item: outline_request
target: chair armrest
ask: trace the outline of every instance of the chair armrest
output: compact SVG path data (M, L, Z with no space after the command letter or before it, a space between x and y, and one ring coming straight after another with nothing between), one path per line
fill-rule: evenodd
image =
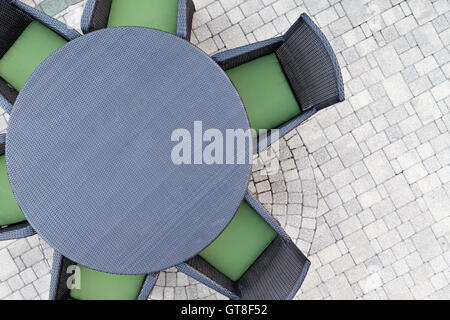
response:
M96 2L96 0L87 0L87 1L83 10L82 16L81 19L81 29L84 35L85 34L89 33L89 27L91 22L92 16Z
M84 34L108 27L107 26L108 20L111 8L112 0L88 0L85 6L82 17L81 22L81 28Z
M36 233L27 221L19 223L13 225L9 225L2 228L0 225L0 241L9 240L13 240L23 238L34 235Z
M275 230L280 237L286 241L290 241L290 237L288 235L280 225L277 220L275 220L263 206L253 195L250 191L247 191L247 192L244 199L265 221L266 223L270 225L271 228Z
M176 266L179 271L206 285L231 299L240 299L239 294L236 283L234 282L212 266L201 257L197 255L185 262Z
M68 27L63 23L55 19L36 9L29 6L18 0L13 0L14 5L15 5L20 9L31 17L39 21L56 32L69 41L75 39L81 35L75 30Z
M301 286L309 268L310 262L297 247L292 241L284 241L281 237L277 237L246 272L239 281L239 288L242 300L291 300L295 295Z
M28 25L31 23L32 19L25 13L18 8L9 0L0 0L0 59L6 53Z
M215 61L225 70L233 68L250 61L274 52L283 44L283 37L279 37L267 40L258 42L244 46L222 52L216 54L211 58Z
M58 253L59 252L54 251L53 259L53 263L51 273L51 279L49 296L49 300L61 300L70 299L69 290L66 285L69 278L71 274L66 272L69 266L76 264Z
M238 281L239 292L242 299L268 299L273 300L292 299L295 295L300 287L307 272L310 264L306 257L292 241L289 236L277 222L248 190L245 199L248 204L253 207L264 220L276 231L278 235L254 263Z
M195 10L195 6L192 0L178 0L178 7L177 30L177 35L180 37L190 41L192 26L193 17Z
M153 273L147 275L137 300L147 300L151 293L158 278L159 273Z
M11 113L12 109L12 105L13 105L18 95L18 91L13 88L10 86L8 84L4 79L0 77L0 106L4 108L7 113Z
M258 139L257 149L256 152L258 153L264 150L270 146L282 137L299 126L301 124L308 119L317 112L317 108L312 108L303 112L298 116L292 119L281 125L278 129L279 130L277 135L272 135L273 131L268 131L266 139L260 139L261 135Z

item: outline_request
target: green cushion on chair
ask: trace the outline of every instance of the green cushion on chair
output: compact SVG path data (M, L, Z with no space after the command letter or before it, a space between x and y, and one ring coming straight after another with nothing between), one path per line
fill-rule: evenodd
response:
M153 28L176 34L177 30L178 0L112 0L112 2L107 27L128 26L137 26Z
M79 289L71 288L70 295L71 297L78 300L136 300L138 297L146 277L146 275L119 275L106 273L90 269L80 265L78 265L80 285Z
M0 76L4 79L17 90L20 91L29 77L38 66L49 56L68 41L38 21L32 21L4 55L0 60Z
M228 75L238 91L242 99L248 115L251 127L256 130L263 129L271 129L276 128L287 121L299 115L301 111L296 99L292 91L276 55L274 53L256 59L226 71Z
M263 252L276 236L276 232L269 226L253 208L248 205L246 201L243 201L231 222L218 238L200 253L199 255L218 270L224 274L233 281L237 281L247 270Z
M17 223L22 222L26 220L19 206L16 201L11 188L8 177L6 167L6 160L3 154L0 158L0 226L3 226Z

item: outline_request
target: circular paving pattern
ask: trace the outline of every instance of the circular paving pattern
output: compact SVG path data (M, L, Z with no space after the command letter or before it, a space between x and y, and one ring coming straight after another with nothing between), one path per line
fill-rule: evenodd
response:
M266 149L259 154L252 168L252 175L249 187L263 205L281 225L291 238L306 255L310 250L316 227L316 215L318 200L316 183L313 170L308 153L297 131L295 129L279 140L279 150L274 153Z

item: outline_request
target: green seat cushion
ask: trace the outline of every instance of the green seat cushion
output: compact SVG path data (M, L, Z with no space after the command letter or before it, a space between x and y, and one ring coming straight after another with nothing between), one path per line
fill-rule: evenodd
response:
M0 60L0 76L4 79L17 90L20 91L29 77L38 66L49 56L68 41L38 21L32 21L4 55Z
M123 275L111 274L93 270L83 266L78 265L79 287L71 289L70 294L71 297L78 300L136 300L138 297L146 277L146 275Z
M274 53L256 59L226 71L226 72L238 91L242 99L249 118L251 128L255 129L257 132L261 129L271 129L276 128L287 121L299 115L301 111L296 99L292 91L276 55Z
M16 201L11 188L8 177L6 167L6 160L3 154L0 158L0 226L3 226L17 223L22 222L26 220L19 206Z
M112 2L107 27L128 26L137 26L153 28L176 34L177 30L178 0L112 0Z
M198 254L205 260L233 281L237 281L247 270L263 252L276 236L276 233L246 201L243 201L231 222L215 241Z

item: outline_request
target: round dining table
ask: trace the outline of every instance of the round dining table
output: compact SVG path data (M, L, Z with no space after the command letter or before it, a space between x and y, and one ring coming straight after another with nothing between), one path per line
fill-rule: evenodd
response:
M120 27L97 31L75 39L56 51L37 68L19 94L11 115L6 147L7 170L14 194L25 216L37 233L58 252L75 262L92 269L119 274L141 274L155 272L178 264L194 256L216 239L232 219L246 192L251 169L251 162L209 163L198 160L212 139L205 132L210 129L223 135L225 145L226 130L249 129L249 122L239 95L223 70L202 51L183 39L161 31L136 27ZM174 159L174 154L185 159L182 163ZM182 152L176 148L183 142Z

